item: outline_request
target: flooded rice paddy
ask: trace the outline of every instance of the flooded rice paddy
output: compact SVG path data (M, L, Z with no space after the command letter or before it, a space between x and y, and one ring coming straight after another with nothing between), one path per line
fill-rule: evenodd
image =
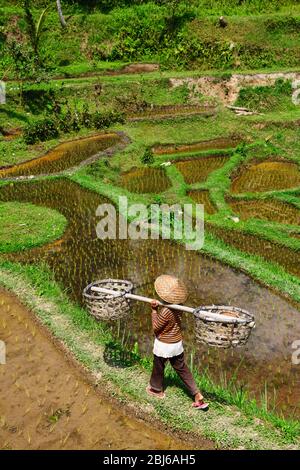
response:
M191 184L202 182L204 182L211 173L221 167L225 164L229 157L221 154L222 155L215 155L203 157L196 157L175 162L176 167L182 174L186 183Z
M203 204L204 206L204 212L208 214L212 214L215 213L215 208L210 198L209 191L207 190L193 190L188 192L188 196L192 198L197 204Z
M263 200L258 199L254 200L239 200L230 202L230 206L234 213L238 214L242 220L246 220L250 218L253 218L291 225L300 225L300 210L296 207L290 204L274 199L265 199Z
M227 230L221 227L218 227L211 224L209 230L226 243L244 252L260 256L264 259L283 267L290 274L300 277L300 247L298 250L294 250L279 244L270 241L259 236L250 234L237 230Z
M231 187L231 192L235 193L254 192L260 192L292 188L300 186L300 171L299 166L295 163L279 161L272 161L268 160L260 163L253 164L249 166L241 167L238 176L233 181Z
M213 377L219 380L221 375L231 377L238 367L237 378L247 385L254 395L259 396L265 391L265 382L272 398L274 386L277 390L276 401L278 407L284 411L295 413L300 416L300 369L291 362L292 342L300 338L299 310L279 296L255 282L247 276L201 254L185 250L185 248L167 241L138 240L99 240L96 235L96 227L98 220L95 213L99 204L108 201L95 193L84 189L71 181L60 178L52 181L18 182L0 188L0 201L9 201L14 200L33 203L58 210L68 219L68 226L62 238L43 247L12 255L7 255L7 259L29 263L44 261L49 265L56 279L66 290L72 299L82 303L82 290L90 281L110 277L131 280L136 287L136 292L150 296L154 296L153 282L160 273L169 273L179 276L187 283L190 293L189 304L193 306L204 304L232 304L246 309L254 313L257 325L247 345L241 349L226 351L213 349L195 344L193 321L193 316L184 315L184 334L187 354L194 353L194 360L201 371L207 368ZM137 340L142 353L151 353L153 340L149 308L143 304L132 304L132 315L121 324L112 326L116 335L119 330L131 345ZM300 276L299 257L293 253L295 259L293 266Z
M124 411L98 394L96 388L87 381L80 370L73 365L51 340L34 320L32 314L12 295L0 290L0 337L6 344L7 364L0 367L0 412L1 418L0 449L9 449L13 450L34 449L52 450L57 449L169 449L189 449L190 445L165 434L139 420L127 416ZM199 440L199 448L207 448L211 443Z
M150 168L136 168L122 174L120 178L120 186L124 187L129 191L133 193L154 193L163 192L171 186L171 182L167 176L164 169Z
M173 154L180 153L201 151L212 150L218 150L232 148L236 147L240 142L240 138L232 136L234 137L225 137L212 139L193 143L183 144L169 144L157 145L153 147L153 153L157 155L168 154Z
M11 178L21 176L25 176L57 173L76 166L85 160L100 152L112 147L120 141L120 136L114 132L110 134L97 135L64 143L59 145L43 156L14 166L0 169L0 178Z

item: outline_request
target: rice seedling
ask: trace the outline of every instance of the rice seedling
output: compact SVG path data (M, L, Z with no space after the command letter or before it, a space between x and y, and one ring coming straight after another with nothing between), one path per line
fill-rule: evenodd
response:
M81 408L81 415L84 415L88 410L88 404L86 403L82 405Z
M6 425L6 417L2 415L0 417L0 425L3 429Z
M71 433L69 432L68 432L65 437L61 440L61 445L62 447L65 446L65 445L67 442L69 438Z
M227 160L229 156L220 154L221 155L216 155L201 157L195 157L191 159L187 159L180 161L176 160L175 164L177 168L182 174L186 183L191 184L198 183L206 181L207 177L214 171L222 167Z
M243 221L249 218L254 218L272 221L284 224L295 225L300 225L300 210L296 207L290 204L278 200L267 198L269 199L240 200L230 202L230 206L234 212L240 216Z
M300 186L300 173L299 166L295 163L283 161L277 161L268 160L241 168L238 176L232 181L231 190L233 193L258 192L291 188L296 188Z
M143 194L148 193L156 193L163 192L171 186L171 183L163 169L153 168L138 168L122 174L120 178L120 185L125 188L129 191L135 193L139 193Z
M218 150L236 147L241 140L239 137L233 136L227 137L219 137L214 139L206 140L198 142L185 144L173 144L155 145L153 148L153 153L156 155L160 155L177 154L189 152L213 150Z
M209 227L209 231L216 235L222 240L240 250L261 257L284 267L285 270L293 275L300 276L300 265L299 261L300 251L295 251L282 245L277 244L264 238L237 230L227 230L221 227L210 225Z
M0 169L0 178L10 178L18 176L23 176L58 173L65 170L76 166L83 161L112 146L119 142L120 138L117 134L112 133L99 135L61 144L54 149L50 151L45 155L21 164L8 168Z
M20 389L22 388L19 382L18 381L17 379L14 383L14 384L18 390L22 390Z
M193 190L188 192L188 196L192 198L197 204L203 204L204 206L204 211L208 214L213 214L217 211L216 210L210 199L209 191L205 190Z

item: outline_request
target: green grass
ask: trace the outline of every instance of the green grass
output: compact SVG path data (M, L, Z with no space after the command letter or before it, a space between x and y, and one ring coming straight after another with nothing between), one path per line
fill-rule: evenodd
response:
M273 86L265 86L247 87L240 90L238 99L234 105L245 107L254 111L260 112L273 111L271 112L280 111L296 110L297 106L293 103L291 98L292 96L293 90L291 82L283 79L278 79Z
M64 216L56 211L49 208L40 207L29 203L7 202L0 202L0 224L1 228L0 235L0 253L6 253L25 249L43 245L60 237L66 228L67 222Z

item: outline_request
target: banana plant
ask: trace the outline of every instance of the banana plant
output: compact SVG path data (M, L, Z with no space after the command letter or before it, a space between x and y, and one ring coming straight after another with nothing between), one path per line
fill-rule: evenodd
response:
M36 24L36 38L37 48L39 45L40 40L42 33L42 31L46 16L47 11L49 10L50 6L49 6L43 10Z
M35 22L32 13L30 9L30 4L29 0L25 0L24 3L25 18L27 25L27 33L29 37L35 56L37 62L39 62L39 45L41 37L43 31L43 27L46 16L47 11L49 10L50 6L44 9L40 15L37 22Z

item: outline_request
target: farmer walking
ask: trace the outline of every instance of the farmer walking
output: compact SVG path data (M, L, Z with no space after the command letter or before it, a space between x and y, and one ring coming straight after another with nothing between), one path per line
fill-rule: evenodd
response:
M208 403L206 403L195 382L191 372L185 362L181 328L181 314L166 307L162 307L159 312L158 308L160 304L154 299L151 304L152 308L152 324L155 336L153 352L154 356L153 368L149 386L147 388L147 393L158 398L163 399L165 395L163 387L164 373L165 366L168 360L182 380L190 394L194 399L193 407L199 409L204 410L208 409ZM156 292L162 300L170 304L181 304L185 302L188 296L188 292L186 287L182 281L170 275L161 275L156 280L154 284Z

